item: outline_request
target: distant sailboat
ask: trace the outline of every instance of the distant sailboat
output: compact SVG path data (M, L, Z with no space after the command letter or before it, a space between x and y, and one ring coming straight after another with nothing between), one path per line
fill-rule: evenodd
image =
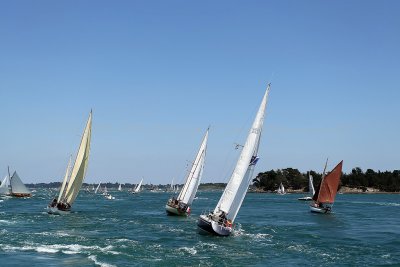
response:
M312 200L312 196L315 194L315 190L313 184L313 177L310 172L309 175L309 195L311 196L307 196L303 197L297 199L299 200L306 201L310 201Z
M313 196L313 203L311 203L310 208L311 212L322 213L330 213L332 209L338 189L340 178L342 173L342 169L343 161L341 161L330 173L322 177L321 182ZM325 174L325 169L323 173Z
M0 187L0 195L10 195L11 193L9 185L10 184L9 179L9 175L6 175L2 181Z
M10 195L14 197L29 197L32 195L30 190L25 186L18 175L16 171L15 170L13 174L10 178L10 173L8 168L10 187Z
M139 193L143 182L143 177L140 182L134 189L132 193L135 194Z
M122 186L123 185L119 184L118 191L122 191Z
M101 186L101 183L99 183L94 192L96 194L97 194Z
M91 133L92 117L92 111L91 111L83 134L73 167L70 173L71 159L70 159L62 185L58 197L54 199L48 206L48 213L53 214L62 214L70 212L72 205L76 199L78 195L84 179L86 174L88 164L90 148Z
M241 206L247 191L253 174L254 168L258 160L258 152L267 102L270 89L270 83L266 90L258 111L247 138L245 145L244 145L231 177L218 203L213 212L201 215L198 221L198 227L205 232L222 236L226 236L230 235L233 229L233 223Z
M186 216L190 214L190 207L196 194L203 172L206 153L209 129L208 128L204 137L194 162L184 184L182 189L177 197L174 196L167 201L166 208L167 214L172 215L177 215Z
M282 183L283 182L281 182L278 188L277 193L277 194L281 195L285 195L286 193L285 189Z

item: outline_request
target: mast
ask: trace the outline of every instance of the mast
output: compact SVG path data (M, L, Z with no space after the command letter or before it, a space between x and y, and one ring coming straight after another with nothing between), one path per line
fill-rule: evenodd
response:
M214 210L214 213L225 212L228 219L229 219L233 222L239 210L245 196L254 170L254 167L258 160L258 152L265 113L270 87L269 83L256 116L238 160L236 166L228 183L217 205Z

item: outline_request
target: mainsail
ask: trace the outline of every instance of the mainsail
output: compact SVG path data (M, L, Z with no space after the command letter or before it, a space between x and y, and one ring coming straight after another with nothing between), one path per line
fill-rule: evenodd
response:
M342 173L342 169L343 161L341 161L333 170L322 179L319 190L317 199L315 200L319 203L334 203L335 197L337 193L338 188L340 179Z
M30 195L31 193L31 191L25 186L16 172L15 170L12 176L11 175L10 181L11 193L14 194L26 194Z
M265 115L266 106L270 89L270 83L267 88L254 121L249 133L246 141L231 177L213 213L225 212L227 219L229 219L233 222L240 208L247 191L255 166L258 160L258 156L257 156L262 130L263 123Z
M89 157L90 148L91 132L92 116L92 112L90 112L88 120L86 125L76 157L66 189L59 199L64 200L70 205L74 202L78 194L81 187L87 170Z
M196 194L203 172L206 153L207 143L209 130L208 128L204 137L194 162L193 163L190 171L187 177L184 185L178 196L177 200L182 202L188 205L191 205Z
M139 184L135 187L134 192L137 193L140 191L141 186L143 182L143 178L142 178Z
M100 188L101 184L100 182L96 188L94 193L97 194L97 193Z

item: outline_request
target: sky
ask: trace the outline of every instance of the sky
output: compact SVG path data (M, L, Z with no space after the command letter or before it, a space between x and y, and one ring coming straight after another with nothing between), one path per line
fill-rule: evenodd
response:
M400 83L400 2L395 0L375 1L364 0L312 1L175 1L24 1L0 1L0 175L6 175L8 166L19 173L25 183L54 182L62 180L70 155L76 153L89 112L93 109L92 143L86 182L109 182L136 183L143 177L144 183L167 184L173 179L183 183L188 164L194 158L206 129L210 126L207 156L202 182L227 182L240 152L234 149L234 142L243 145L268 82L272 83L259 154L260 158L255 173L274 169L292 167L304 172L311 170L322 172L326 158L329 157L328 170L344 159L344 171L349 172L355 167L382 171L400 169L399 115Z

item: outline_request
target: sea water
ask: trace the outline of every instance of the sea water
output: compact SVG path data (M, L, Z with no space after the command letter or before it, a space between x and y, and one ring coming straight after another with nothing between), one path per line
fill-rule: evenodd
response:
M30 199L0 198L0 266L263 266L353 266L400 265L400 194L388 194L338 195L332 213L327 215L314 214L309 211L308 202L298 201L299 194L276 195L248 193L236 219L234 235L227 237L199 235L196 222L200 214L214 208L222 192L199 192L192 205L192 215L186 218L165 215L165 203L172 194L145 192L133 195L127 192L110 192L116 199L111 201L100 195L81 191L71 214L60 216L46 214L46 206L58 192L47 189L38 189Z

